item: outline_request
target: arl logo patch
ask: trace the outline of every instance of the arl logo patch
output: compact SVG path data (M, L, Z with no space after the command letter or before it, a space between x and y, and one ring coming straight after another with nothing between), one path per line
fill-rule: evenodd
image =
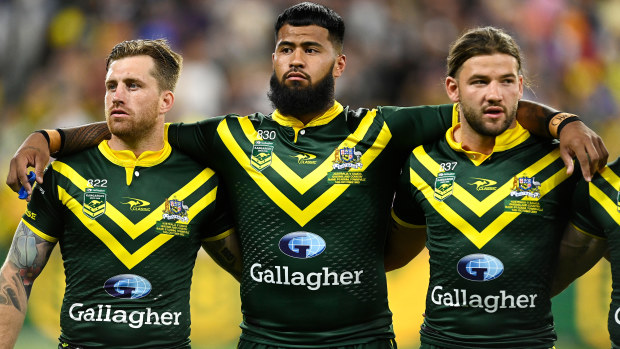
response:
M106 199L107 195L105 189L95 188L86 188L86 191L84 193L83 208L83 212L88 218L95 219L105 213L106 205Z
M251 165L255 170L261 171L270 166L272 161L273 143L274 142L257 140L253 146L251 157Z
M452 195L454 184L455 176L455 172L439 172L435 182L434 194L434 198L439 201L443 201L451 195Z
M355 147L344 147L339 149L336 149L334 154L333 169L361 169L363 166L361 159L362 154L360 151L356 151Z

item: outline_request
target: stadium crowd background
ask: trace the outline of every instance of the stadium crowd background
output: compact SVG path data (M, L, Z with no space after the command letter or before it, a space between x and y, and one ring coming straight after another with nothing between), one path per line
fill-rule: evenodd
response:
M272 108L266 96L271 69L270 55L274 46L273 24L278 12L299 1L283 0L100 0L0 0L0 179L5 180L10 159L19 144L32 130L69 126L103 120L105 57L115 44L126 39L166 37L184 57L184 68L176 93L175 106L167 121L195 121L204 117L232 113L270 112ZM559 109L577 113L604 138L614 160L620 152L620 78L620 0L614 0L387 0L318 0L342 14L347 26L345 49L347 68L343 77L337 80L336 99L343 104L360 107L449 103L443 88L446 55L450 43L466 28L491 25L503 28L515 37L525 55L525 66L532 88L525 93L526 98L543 102ZM553 302L559 336L558 348L609 348L606 320L611 284L609 263L603 261ZM240 317L237 285L232 278L219 270L206 254L201 253L196 267L192 294L193 340L195 348L232 348L239 333ZM30 302L29 314L17 348L51 347L58 334L58 314L64 282L59 252L56 248L50 262L35 284ZM417 346L428 272L425 256L420 256L407 268L388 274L391 305L399 347L407 349ZM3 260L25 205L4 185L0 185L0 256Z

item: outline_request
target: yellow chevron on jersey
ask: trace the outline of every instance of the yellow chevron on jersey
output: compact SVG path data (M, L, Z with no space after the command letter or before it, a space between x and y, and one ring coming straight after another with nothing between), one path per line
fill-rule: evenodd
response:
M312 172L302 178L285 164L276 154L272 154L272 168L284 179L301 194L303 194L315 185L321 180L325 178L326 173L332 169L332 161L328 158ZM362 120L356 130L345 139L337 148L341 148L346 146L353 147L363 138L372 124L376 116L376 110L370 110ZM258 133L255 129L251 121L247 118L238 119L242 129L249 142L253 143L258 140ZM385 146L391 137L391 133L388 138L383 137L379 142L380 136L370 150L376 151L376 155L372 157L371 162L376 157ZM232 138L229 131L226 131L227 138ZM246 156L236 157L238 161ZM221 132L220 135L225 142L226 141ZM219 126L226 129L227 125ZM225 119L222 124L226 123ZM218 126L218 133L220 129Z
M602 206L602 207L617 224L620 225L620 204L617 198L615 202L600 189L596 186L594 182L588 183L590 195L596 202ZM606 180L611 186L617 190L620 188L620 179L609 167L605 167L603 171L599 172L600 176Z
M344 184L332 185L316 199L305 208L300 208L281 190L276 187L265 175L251 166L251 160L234 138L227 123L224 119L218 126L217 131L224 144L241 166L257 184L266 195L301 226L306 224L326 208L335 200L346 191L350 184ZM328 158L324 161L314 170L303 178L298 175L285 164L274 152L271 156L271 166L278 174L301 194L305 193L326 177L332 169L332 159ZM350 172L361 172L377 158L385 148L391 138L391 132L385 123L371 147L362 156L360 161L364 164L363 168ZM345 139L338 147L353 147L366 135L376 116L376 109L368 112L356 130ZM238 120L248 140L253 143L260 140L257 132L249 119L245 117Z
M491 208L506 198L511 192L513 181L507 181L491 194L481 201L477 199L461 186L455 183L453 190L453 195L463 202L466 202L468 207L480 218ZM558 148L539 160L520 173L527 173L528 176L533 176L559 158L560 154ZM432 174L437 177L441 170L440 165L433 160L425 151L422 147L418 147L412 152L415 156L428 170ZM548 192L554 188L568 177L567 175L561 176L559 171L557 174L541 184L541 192ZM555 177L558 182L549 180Z
M85 227L102 241L118 259L130 269L139 263L158 248L171 239L174 235L164 234L159 234L132 254L106 229L93 218L93 214L87 214L84 210L83 205L66 192L64 188L57 186L59 199L80 221ZM164 208L164 202L136 224L131 221L110 203L105 204L105 210L102 214L106 216L130 237L134 240L153 227L162 217L161 213ZM206 168L171 196L175 197L179 200L183 200L193 193L211 178L214 174L213 170ZM89 188L88 181L67 164L60 161L56 161L51 164L53 169L67 178L78 188L85 193ZM217 186L188 209L189 221L215 200Z
M464 219L445 202L435 199L436 191L427 184L414 170L410 168L410 183L423 193L431 206L445 219L460 230L476 247L481 248L500 232L500 231L523 213L515 212L505 211L497 217L480 232ZM479 217L481 217L509 196L513 183L512 179L502 184L497 190L481 201L476 198L456 182L452 183L454 197L461 202ZM532 177L559 158L559 149L556 149L520 172ZM434 161L425 151L423 147L417 147L413 152L414 156L421 162L430 173L437 177L441 170L440 164ZM569 177L562 167L540 185L541 198Z

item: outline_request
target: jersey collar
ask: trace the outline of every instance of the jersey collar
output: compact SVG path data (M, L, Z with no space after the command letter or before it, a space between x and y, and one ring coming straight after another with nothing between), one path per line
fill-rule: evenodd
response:
M453 110L453 126L446 132L446 140L451 148L456 151L465 153L470 160L477 166L481 164L494 153L508 150L522 143L530 137L530 133L517 122L515 127L508 129L498 136L496 137L493 151L488 155L473 151L469 151L462 148L462 143L454 141L454 131L461 127L461 125L458 121L458 103L455 103Z
M272 114L272 119L280 125L293 128L295 134L294 141L296 143L299 131L304 128L320 126L325 125L332 121L336 117L345 109L339 102L335 101L332 107L323 114L313 119L307 124L304 125L300 120L294 117L290 116L286 116L282 114L276 109Z
M108 140L105 140L100 143L98 147L101 152L108 160L117 165L124 167L134 167L138 166L143 167L151 167L159 164L165 160L171 153L171 147L167 140L168 123L165 128L164 140L164 144L163 148L157 151L144 151L137 159L133 152L128 150L114 150L109 147Z
M332 107L323 114L311 120L308 124L304 125L303 123L296 118L291 116L286 116L282 114L276 109L272 114L273 120L282 125L295 128L299 128L319 126L324 125L328 123L341 113L344 109L342 105L339 102L335 101Z
M132 151L126 150L114 150L109 147L108 140L102 141L97 147L104 157L114 164L125 168L126 172L126 179L127 185L131 185L135 167L151 167L160 164L170 156L172 149L167 140L168 130L169 123L165 125L164 144L163 148L157 151L145 151L137 158Z

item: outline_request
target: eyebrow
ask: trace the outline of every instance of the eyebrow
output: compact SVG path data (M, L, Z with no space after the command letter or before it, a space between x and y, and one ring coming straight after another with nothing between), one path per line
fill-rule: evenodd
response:
M299 46L303 47L314 46L323 47L323 45L318 42L312 41L303 41ZM297 46L297 44L293 42L289 41L282 41L278 43L277 47L286 46Z
M480 79L488 79L489 77L488 75L476 74L469 77L468 82L469 80ZM508 74L501 75L500 78L517 78L517 75L516 75L512 73L508 73Z

